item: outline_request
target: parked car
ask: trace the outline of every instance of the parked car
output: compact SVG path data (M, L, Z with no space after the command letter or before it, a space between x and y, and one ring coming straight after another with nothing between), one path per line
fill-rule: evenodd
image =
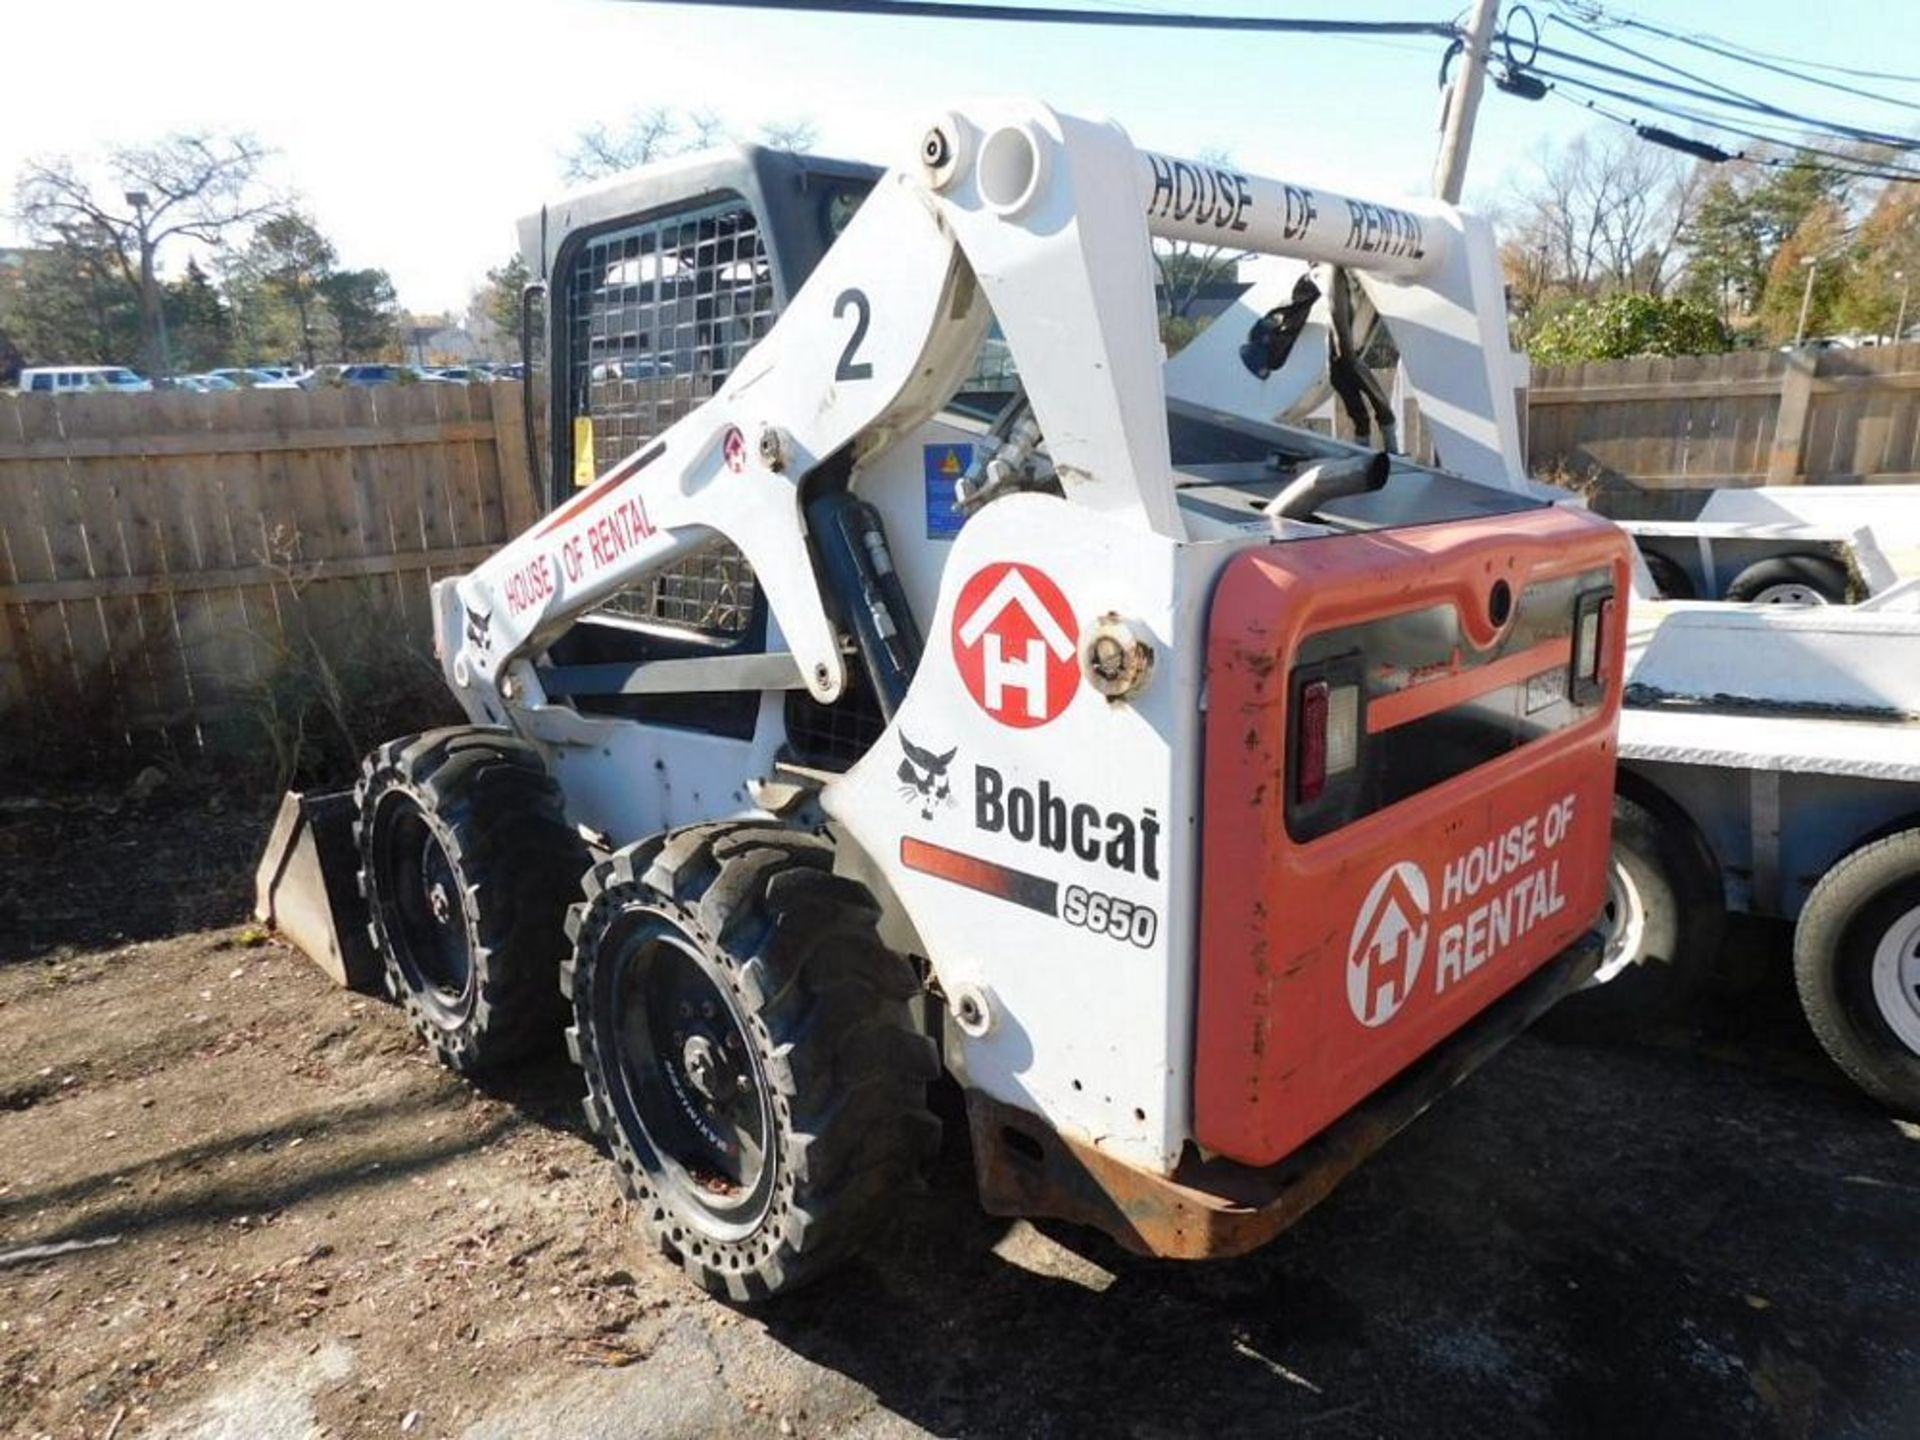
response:
M425 378L454 383L490 383L495 377L487 368L480 366L448 366L434 368Z
M125 366L77 366L28 367L21 371L17 388L24 393L48 393L65 394L98 391L146 392L154 388L150 381Z
M300 378L298 383L304 388L375 386L392 383L411 383L430 378L419 366L379 362L368 363L331 364L319 366Z
M208 378L218 378L226 380L242 389L287 389L298 388L293 372L280 367L222 367L206 372Z

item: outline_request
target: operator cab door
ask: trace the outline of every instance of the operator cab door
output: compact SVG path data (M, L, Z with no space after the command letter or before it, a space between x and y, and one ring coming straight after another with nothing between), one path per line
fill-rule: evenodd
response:
M878 170L747 146L631 175L542 211L520 226L524 259L547 282L546 383L550 417L545 493L551 508L712 398L744 355L761 338L864 198ZM768 615L751 570L736 549L718 538L665 571L612 598L555 642L546 658L558 673L574 667L763 653L768 647ZM581 710L751 742L760 723L761 693L743 689L685 694L569 694L568 701Z

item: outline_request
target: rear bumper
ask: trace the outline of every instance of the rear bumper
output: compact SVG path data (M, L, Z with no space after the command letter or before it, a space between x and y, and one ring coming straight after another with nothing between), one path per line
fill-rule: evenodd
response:
M1592 932L1545 963L1491 1006L1298 1150L1271 1166L1255 1167L1188 1154L1172 1176L1159 1176L1124 1164L1091 1145L1057 1134L1032 1114L969 1091L968 1110L981 1203L990 1214L1060 1219L1093 1226L1135 1253L1174 1259L1222 1258L1244 1254L1270 1241L1326 1196L1341 1179L1596 970L1603 949L1600 936Z

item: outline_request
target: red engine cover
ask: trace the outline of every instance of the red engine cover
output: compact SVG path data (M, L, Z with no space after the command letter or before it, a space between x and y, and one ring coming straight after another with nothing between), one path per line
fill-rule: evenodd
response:
M1239 554L1225 568L1210 611L1194 1130L1201 1145L1252 1165L1275 1162L1333 1121L1591 927L1604 901L1628 587L1627 538L1614 526L1575 510L1556 509L1282 545ZM1310 803L1289 768L1295 693L1313 680L1360 689L1357 759ZM1599 611L1598 682L1572 673L1580 615Z

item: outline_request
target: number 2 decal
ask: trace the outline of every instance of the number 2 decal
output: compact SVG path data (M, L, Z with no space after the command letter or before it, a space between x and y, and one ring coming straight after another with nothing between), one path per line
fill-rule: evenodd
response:
M856 287L842 292L835 300L833 312L835 318L840 319L850 307L855 313L854 328L839 360L834 377L837 381L863 380L872 378L873 370L871 363L856 359L859 348L866 337L871 318L870 302L864 292Z

